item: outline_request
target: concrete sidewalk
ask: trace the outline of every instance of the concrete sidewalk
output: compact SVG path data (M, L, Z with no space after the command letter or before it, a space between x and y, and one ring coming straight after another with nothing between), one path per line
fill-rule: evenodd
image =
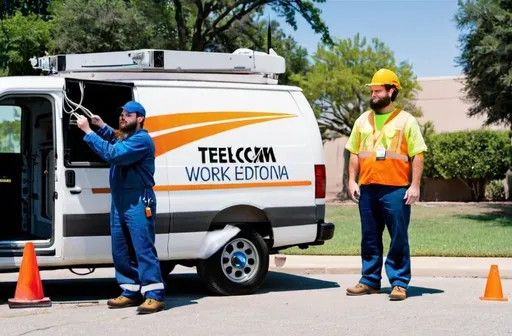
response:
M493 263L498 265L500 275L502 279L512 279L512 258L464 258L442 257L412 257L412 275L417 276L440 277L475 277L486 278ZM299 274L360 274L361 270L361 258L358 256L313 256L281 255L270 256L270 270L275 271ZM385 276L385 272L383 268L383 276Z

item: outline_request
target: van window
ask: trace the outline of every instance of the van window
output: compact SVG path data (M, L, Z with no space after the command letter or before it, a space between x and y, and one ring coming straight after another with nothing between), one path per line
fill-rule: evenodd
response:
M107 124L115 129L118 129L119 112L118 108L122 106L128 101L133 99L133 93L132 84L128 83L113 83L89 80L84 82L83 98L80 90L79 81L72 79L66 79L66 93L68 98L72 101L77 104L82 100L82 105L92 112L91 113L99 115L103 120ZM76 118L64 112L63 115L63 127L65 154L64 162L66 167L108 167L109 165L86 144L83 139L84 135L83 131L79 129L76 123ZM65 110L69 111L74 110L65 102L63 102ZM93 131L97 130L97 126L91 125ZM75 112L85 115L83 111L79 110Z
M20 107L16 106L0 106L0 153L4 154L11 153L21 153L21 120L22 112Z

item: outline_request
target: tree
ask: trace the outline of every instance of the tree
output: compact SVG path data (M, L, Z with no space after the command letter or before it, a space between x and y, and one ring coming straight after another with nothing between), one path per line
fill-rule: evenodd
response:
M175 8L164 1L128 0L90 0L86 3L80 0L55 0L50 8L54 18L51 22L52 26L52 42L50 46L50 53L75 53L98 52L144 48L167 49L179 49L177 27L173 20ZM257 50L267 50L267 21L261 20L261 15L255 12L247 15L244 21L235 21L230 27L213 37L208 43L215 51L224 52L231 52L241 47L251 48ZM280 84L289 84L289 76L294 73L305 73L309 65L307 50L299 45L292 37L284 34L277 21L271 22L272 47L277 53L286 58L287 72L280 77Z
M302 87L317 116L318 122L324 141L332 140L344 136L349 137L355 121L365 110L369 109L369 89L365 84L369 83L374 73L381 68L387 68L396 72L403 87L394 103L416 116L423 115L420 109L413 104L415 91L422 89L413 74L412 67L408 62L397 63L391 50L382 42L378 39L372 39L372 45L367 45L367 39L356 34L353 39L336 40L333 46L327 46L320 44L316 52L313 56L314 64L306 75L295 75L290 78ZM345 194L348 176L349 153L345 150L344 159L345 163L342 194Z
M251 14L261 13L267 5L280 16L285 18L287 23L297 30L295 14L299 13L311 26L316 33L322 34L322 41L327 44L332 42L328 28L320 16L321 12L313 3L322 3L327 0L201 0L173 0L170 5L174 7L175 21L178 31L179 49L184 50L205 51L203 50L216 51L216 40L226 31L234 25L242 26L251 19Z
M469 109L468 116L486 115L486 125L495 124L503 124L512 126L512 73L509 68L512 63L512 2L508 0L459 0L459 9L455 17L459 29L465 32L460 35L461 53L455 60L461 66L466 77L464 89L467 99L474 105Z
M6 19L0 21L0 75L6 76L21 75L32 75L38 73L30 66L29 59L34 56L43 55L50 40L49 22L43 21L37 14L28 14L24 17L19 10L15 15Z
M215 43L217 51L224 52L231 52L242 47L250 48L256 50L267 51L268 43L268 21L261 20L260 16L253 14L250 19L243 24L238 22L233 24L233 26L215 38L215 42L211 41L210 44ZM279 83L284 85L289 84L293 84L290 80L290 76L294 74L306 74L310 66L307 49L301 46L294 40L292 36L285 34L277 21L271 21L270 28L270 43L273 50L279 55L285 58L286 62L286 72L279 77Z
M24 16L31 14L37 14L41 18L46 20L49 18L48 7L51 0L3 0L2 2L3 4L0 13L0 19L4 19L8 17L13 16L16 12L20 12Z
M166 46L173 46L172 34L161 34L161 26L156 25L153 20L154 16L144 15L150 10L148 6L139 9L136 2L127 4L125 0L59 0L51 3L50 10L52 17L51 24L52 40L49 46L51 53L75 53L102 52L146 48L152 46L155 36L162 42L162 36L168 38Z
M2 106L0 109L0 153L19 153L20 148L21 122L21 114L14 108L10 106Z

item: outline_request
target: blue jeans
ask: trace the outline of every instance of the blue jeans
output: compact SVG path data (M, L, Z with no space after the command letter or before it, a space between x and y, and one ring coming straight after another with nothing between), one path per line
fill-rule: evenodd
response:
M378 185L361 185L360 190L359 208L361 219L362 238L361 242L362 276L360 282L376 289L381 289L381 276L383 260L383 250L382 235L386 225L391 238L391 242L385 265L385 270L391 285L407 288L411 277L411 271L410 250L408 238L408 228L410 220L411 206L405 204L405 194L408 187L398 187Z
M111 227L112 253L117 283L123 290L122 295L133 299L148 298L164 302L165 294L165 288L162 277L158 258L155 246L155 233L156 197L152 190L124 190L112 194L111 217ZM145 214L146 204L142 201L145 196L154 200L149 204L152 215L149 219Z

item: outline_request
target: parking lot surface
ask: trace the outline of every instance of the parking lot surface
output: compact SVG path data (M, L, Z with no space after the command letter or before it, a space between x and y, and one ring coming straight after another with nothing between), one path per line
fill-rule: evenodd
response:
M136 315L135 308L109 310L106 306L106 299L120 294L111 269L100 269L88 276L77 276L67 270L41 272L45 292L52 300L52 308L39 308L9 309L6 300L14 295L17 274L0 274L0 317L1 335L98 335L219 335L442 335L512 335L512 280L502 280L504 295L509 298L509 302L492 302L479 300L485 289L486 279L466 278L439 278L415 277L411 283L408 300L400 302L388 301L389 285L384 279L383 294L360 297L347 297L344 290L358 281L358 275L329 274L304 276L270 271L266 282L259 292L251 296L229 297L212 296L206 292L193 268L178 268L167 279L167 291L166 310L155 314L142 316Z

